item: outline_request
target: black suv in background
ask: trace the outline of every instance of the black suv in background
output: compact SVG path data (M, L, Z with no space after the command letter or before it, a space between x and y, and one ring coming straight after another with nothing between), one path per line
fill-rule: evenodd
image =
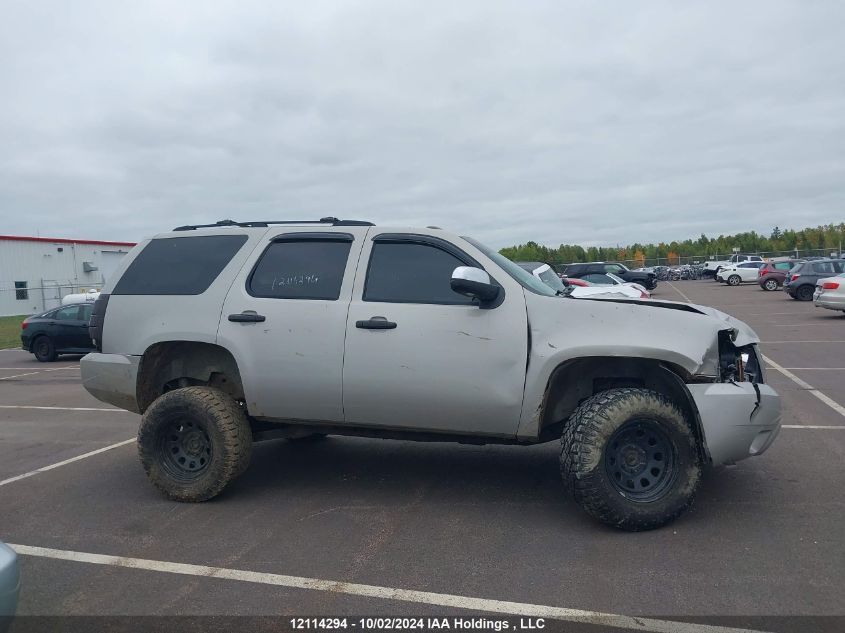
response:
M657 285L656 275L652 272L644 272L632 271L625 266L618 263L596 262L590 262L588 263L577 263L566 265L563 271L566 277L575 278L582 278L588 275L595 274L599 274L612 273L628 282L637 283L652 291Z
M824 259L797 263L787 274L784 283L784 290L794 299L808 302L812 300L817 281L821 278L834 276L845 271L845 261L841 260Z

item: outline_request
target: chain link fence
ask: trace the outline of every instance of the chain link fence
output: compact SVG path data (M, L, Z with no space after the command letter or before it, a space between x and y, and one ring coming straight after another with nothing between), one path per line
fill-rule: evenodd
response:
M31 285L27 282L0 282L0 316L11 316L36 314L60 306L62 299L68 295L86 292L92 290L99 290L103 284L82 284L69 280L47 280L43 279L36 285Z

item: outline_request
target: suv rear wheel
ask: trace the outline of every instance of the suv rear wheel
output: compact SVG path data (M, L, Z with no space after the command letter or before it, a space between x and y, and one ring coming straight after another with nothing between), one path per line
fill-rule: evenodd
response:
M801 286L796 290L795 295L796 298L801 301L812 301L814 292L814 287L810 285L806 284Z
M763 287L768 291L773 291L777 290L778 286L777 280L773 279L769 279L764 282Z
M563 479L573 493L576 501L586 512L608 525L631 531L647 530L662 526L682 514L690 505L700 478L701 467L695 438L682 412L669 398L654 391L638 388L620 388L601 392L585 400L571 416L562 435L560 461Z
M227 484L243 472L247 467L251 456L252 436L248 419L236 401L223 391L211 387L195 386L170 391L159 397L144 413L138 435L138 449L142 464L152 483L170 499L187 502L205 501L219 494Z

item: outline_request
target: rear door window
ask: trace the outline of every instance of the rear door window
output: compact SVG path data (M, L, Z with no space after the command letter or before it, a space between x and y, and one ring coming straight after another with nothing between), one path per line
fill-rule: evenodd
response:
M818 262L813 264L813 271L818 274L831 274L839 271L835 271L834 267L833 262Z
M596 273L583 276L582 279L591 283L603 285L609 285L607 284L615 285L616 282L610 277L606 274L599 274Z
M63 321L72 320L78 320L79 310L79 306L75 305L71 306L65 307L56 311L54 317L57 320Z
M258 297L282 299L338 300L353 238L345 233L310 234L290 234L276 237L262 255L248 279L247 286L249 294Z
M198 295L204 293L247 240L247 235L208 235L195 237L161 238L152 240L132 262L115 286L113 295Z

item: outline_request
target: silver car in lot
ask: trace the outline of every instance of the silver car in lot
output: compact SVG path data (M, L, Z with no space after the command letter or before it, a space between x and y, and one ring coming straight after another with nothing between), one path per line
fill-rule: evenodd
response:
M841 273L835 277L822 278L817 281L813 297L815 306L823 308L845 312L845 273Z
M0 632L6 631L16 610L20 586L20 575L16 552L0 541Z

